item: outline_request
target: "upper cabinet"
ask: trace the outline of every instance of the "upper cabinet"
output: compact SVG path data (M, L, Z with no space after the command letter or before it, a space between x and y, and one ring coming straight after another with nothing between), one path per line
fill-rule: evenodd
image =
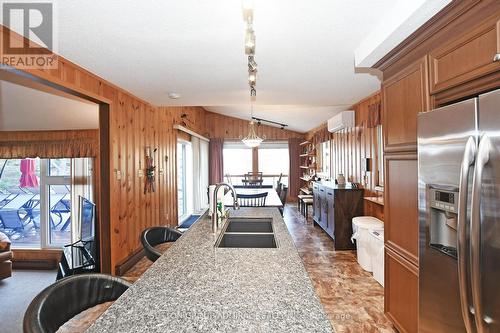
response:
M428 81L427 68L427 57L424 57L416 62L384 81L382 85L382 89L385 148L385 152L404 151L412 151L416 150L417 129L417 113L427 111L429 107Z
M430 67L430 90L432 94L437 93L444 90L464 83L496 71L500 70L500 21L497 14L469 32L453 40L434 50L429 53Z

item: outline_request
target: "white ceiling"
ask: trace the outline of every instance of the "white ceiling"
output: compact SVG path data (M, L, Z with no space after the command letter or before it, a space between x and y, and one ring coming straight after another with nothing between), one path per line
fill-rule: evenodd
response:
M0 131L18 131L51 130L94 129L99 128L98 105L52 94L39 90L6 81L0 81Z
M243 110L248 103L247 66L244 51L244 26L240 0L155 0L129 1L121 0L93 0L79 1L57 0L57 8L58 53L85 68L156 105L194 105L205 106L213 111L246 118ZM326 120L341 106L348 106L379 89L379 81L377 77L364 73L355 74L354 51L372 30L383 21L386 14L395 15L391 9L407 0L254 0L255 13L254 28L257 37L256 60L259 66L257 85L257 102L260 116L289 124L292 129L306 131ZM178 92L182 97L176 100L168 99L168 92Z

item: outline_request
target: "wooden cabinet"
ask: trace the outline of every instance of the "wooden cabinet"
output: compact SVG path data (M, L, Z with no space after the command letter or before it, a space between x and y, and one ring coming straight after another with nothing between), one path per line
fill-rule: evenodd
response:
M321 227L334 241L334 248L337 250L348 250L356 248L350 239L352 235L352 217L363 216L363 189L352 189L349 184L344 188L340 188L336 185L331 183L313 183L313 197L314 201L313 206L315 210L313 217L314 223Z
M328 209L327 205L325 187L321 186L319 188L320 209L320 217L319 224L320 224L322 228L326 230L328 226Z
M326 232L330 235L334 235L335 216L334 211L335 213L334 206L334 190L332 189L327 188L326 190L326 194L327 216L327 222L328 220Z
M384 214L386 221L384 230L385 234L385 243L389 244L401 254L418 267L418 170L417 155L413 153L411 154L396 154L386 155L385 166L386 171L385 208Z
M454 102L463 98L498 88L500 84L500 62L494 62L494 56L500 52L500 2L496 0L453 1L377 63L374 67L383 71L382 99L385 163L384 213L385 223L385 311L400 332L418 332L418 272L419 268L418 177L417 148L417 113L427 111L433 107Z
M494 57L500 53L500 21L497 14L480 25L463 35L430 52L429 56L430 66L430 90L432 94L442 91L496 71L500 70L500 60L494 61Z
M313 220L319 223L319 222L321 218L321 201L320 196L319 185L317 184L313 184Z
M427 57L423 57L384 81L382 90L383 98L383 123L385 147L385 183L384 194L385 242L386 252L393 255L386 255L385 298L385 310L400 332L417 332L418 326L418 208L417 133L417 114L428 110L430 97L428 87Z
M382 87L383 120L385 152L398 151L409 151L416 150L417 134L417 113L425 111L429 109L429 103L427 65L427 58L426 56L393 76L387 80L383 82Z
M404 332L413 333L418 331L418 268L407 261L396 252L392 250L389 246L386 246L385 257L385 307L386 313L395 325L399 332Z

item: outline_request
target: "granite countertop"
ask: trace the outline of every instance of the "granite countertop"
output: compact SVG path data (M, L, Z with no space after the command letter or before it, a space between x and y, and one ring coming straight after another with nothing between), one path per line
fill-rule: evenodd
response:
M211 220L205 215L197 222L161 257L89 328L87 332L164 332L168 331L183 332L329 332L333 331L283 220L277 208L243 208L237 211L230 210L231 216L252 217L272 217L278 248L272 249L244 248L214 248L216 236L211 233Z

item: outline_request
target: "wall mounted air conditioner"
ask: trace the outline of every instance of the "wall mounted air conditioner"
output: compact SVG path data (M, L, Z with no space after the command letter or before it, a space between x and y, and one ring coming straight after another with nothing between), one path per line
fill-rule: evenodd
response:
M333 133L341 130L347 128L356 126L355 125L355 112L351 110L347 111L343 111L338 114L330 119L328 121L328 131Z

